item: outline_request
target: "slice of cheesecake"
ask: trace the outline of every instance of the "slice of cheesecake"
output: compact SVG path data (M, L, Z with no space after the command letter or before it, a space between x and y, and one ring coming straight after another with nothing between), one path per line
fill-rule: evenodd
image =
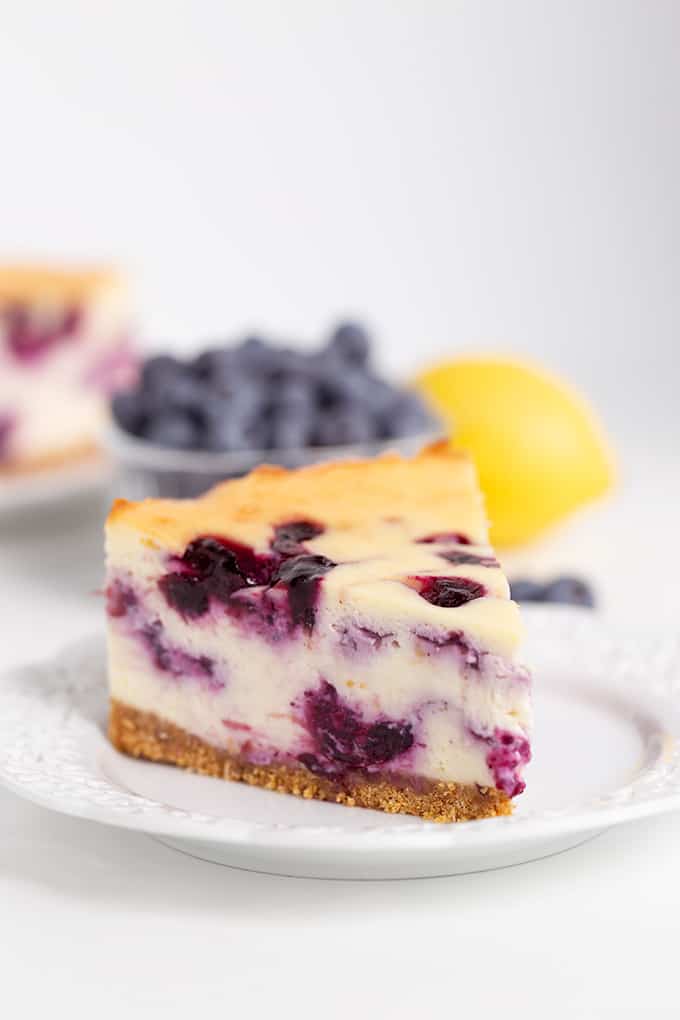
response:
M516 604L509 599L508 584L491 549L474 469L468 460L439 443L410 461L391 454L372 461L332 463L294 471L265 466L194 501L116 502L107 527L110 704L110 739L124 753L302 796L449 821L508 814L512 798L523 791L522 768L529 759L530 686L527 672L514 661L521 628Z
M134 381L136 370L131 344L131 323L126 291L119 276L112 270L92 268L68 268L36 265L0 265L0 476L28 472L91 456L96 449L97 434L106 416L108 394Z

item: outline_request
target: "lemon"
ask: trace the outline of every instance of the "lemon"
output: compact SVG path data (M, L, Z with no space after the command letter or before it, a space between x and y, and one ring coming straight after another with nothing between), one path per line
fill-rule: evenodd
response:
M491 525L491 540L499 546L511 546L530 540L574 510L606 492L613 482L613 462L598 422L584 399L567 385L541 369L523 361L488 357L467 357L441 363L422 374L415 384L449 425L453 442L470 453L477 467Z

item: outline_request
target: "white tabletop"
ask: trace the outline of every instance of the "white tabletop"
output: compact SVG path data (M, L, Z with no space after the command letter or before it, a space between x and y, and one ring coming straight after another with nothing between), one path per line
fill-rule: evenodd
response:
M294 880L235 871L184 857L140 835L59 816L0 791L0 1002L15 1005L15 1016L183 1018L233 1014L259 1018L280 1014L298 1018L431 1017L437 1009L452 1017L679 1017L677 961L680 926L680 814L617 828L566 854L510 869L448 879L353 883ZM0 600L3 616L0 668L48 657L65 643L101 626L101 504L91 500L48 513L0 520ZM678 626L680 555L659 545L666 526L675 527L676 503L664 474L663 498L651 514L649 478L632 473L613 503L572 524L559 541L542 546L541 567L571 566L596 581L609 616L638 627Z

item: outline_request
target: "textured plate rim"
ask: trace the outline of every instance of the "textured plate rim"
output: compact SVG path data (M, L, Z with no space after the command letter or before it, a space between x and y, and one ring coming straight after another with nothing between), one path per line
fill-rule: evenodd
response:
M0 481L0 515L11 514L56 504L94 492L103 491L110 484L113 470L110 461L103 455L97 455L91 459L57 466L20 475L5 476Z
M531 640L541 646L542 659L552 653L558 666L568 639L570 652L580 643L589 649L590 674L602 687L602 675L607 677L606 689L630 698L658 721L667 717L673 721L653 736L656 754L633 782L608 794L565 808L518 813L508 817L443 826L414 819L394 828L378 823L374 812L366 812L367 824L360 828L331 825L281 824L225 817L184 810L127 791L106 777L97 763L97 746L104 747L105 738L95 720L96 706L106 694L91 660L101 652L102 636L91 637L66 650L55 660L11 671L0 678L0 784L25 799L64 814L150 834L224 845L322 851L392 852L491 849L558 836L586 833L680 808L680 640L673 638L621 638L594 613L553 607L535 607L525 613Z

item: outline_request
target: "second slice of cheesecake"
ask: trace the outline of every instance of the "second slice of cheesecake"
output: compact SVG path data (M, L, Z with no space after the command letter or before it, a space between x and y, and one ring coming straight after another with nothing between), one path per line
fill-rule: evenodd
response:
M196 501L116 502L107 527L109 662L112 743L125 753L307 797L448 821L508 814L512 798L523 791L522 768L529 759L530 695L528 674L515 660L520 631L518 610L491 549L474 470L466 459L440 443L410 461L390 454L373 461L327 464L291 472L264 466L243 479L227 482Z
M133 383L137 375L129 300L123 280L116 271L102 267L74 267L34 264L0 265L0 487L4 478L68 465L97 455L101 430L107 421L109 396Z

